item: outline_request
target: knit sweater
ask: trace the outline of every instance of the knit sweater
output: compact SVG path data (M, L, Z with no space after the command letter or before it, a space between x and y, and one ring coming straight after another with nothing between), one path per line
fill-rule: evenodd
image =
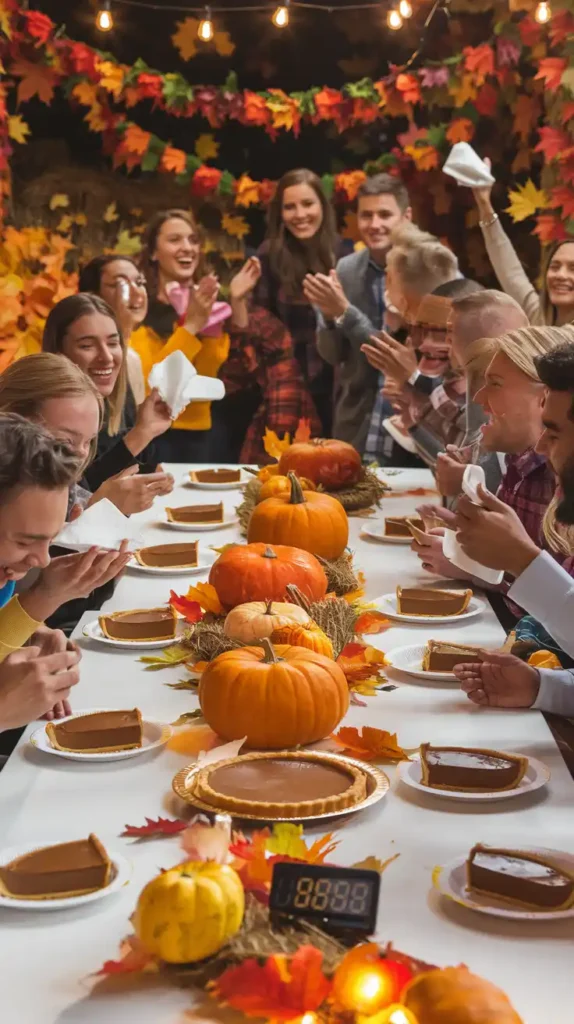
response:
M538 325L544 325L544 316L540 297L535 287L530 281L514 248L511 241L505 232L499 219L482 228L485 244L490 261L503 291L516 300L527 315L531 324Z

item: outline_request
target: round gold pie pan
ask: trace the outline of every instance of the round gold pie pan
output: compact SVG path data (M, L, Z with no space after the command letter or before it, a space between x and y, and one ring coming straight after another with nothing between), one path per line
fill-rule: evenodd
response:
M390 788L390 782L384 771L375 765L337 754L312 751L316 760L328 764L348 764L360 770L366 777L367 796L354 806L305 817L292 817L281 815L274 817L243 813L237 816L239 820L248 820L264 822L271 821L321 821L353 814L368 808L383 798ZM209 804L194 796L190 791L190 785L197 774L204 766L200 764L192 764L180 770L172 779L172 788L176 795L186 803L196 808L213 814L220 813L229 814L227 810L218 808L215 804ZM278 758L282 752L278 751Z

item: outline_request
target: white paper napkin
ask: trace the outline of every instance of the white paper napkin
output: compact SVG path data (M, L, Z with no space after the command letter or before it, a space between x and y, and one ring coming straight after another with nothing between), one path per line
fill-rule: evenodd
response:
M495 180L485 163L471 146L465 142L461 142L454 145L448 158L443 166L443 172L454 178L459 185L470 187L484 187L495 184Z
M504 577L504 573L488 568L468 557L462 549L457 539L455 531L445 529L443 540L443 554L457 567L484 581L493 585L498 585ZM483 504L478 495L477 490L479 484L485 487L485 476L483 468L477 465L467 465L464 472L462 484L462 491L477 505Z
M130 540L129 549L135 551L143 542L139 532L139 526L131 519L127 517L108 499L104 498L88 508L75 520L65 525L54 540L54 544L81 552L87 551L94 546L115 551L124 539Z
M190 402L203 401L214 401L222 399L225 394L225 388L223 382L216 378L199 375L192 364L181 351L175 351L154 366L148 378L148 382L151 388L157 388L162 398L170 409L174 420L178 418L181 413Z

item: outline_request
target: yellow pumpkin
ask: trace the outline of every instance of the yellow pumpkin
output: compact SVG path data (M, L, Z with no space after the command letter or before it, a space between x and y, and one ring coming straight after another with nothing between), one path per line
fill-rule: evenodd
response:
M224 634L232 639L248 643L253 642L271 636L276 630L296 625L300 627L307 626L311 621L309 616L304 609L296 605L284 602L251 602L239 605L229 612L224 623Z
M196 962L215 954L240 930L244 913L244 890L239 877L231 867L213 862L187 862L163 873L150 881L140 894L135 913L135 932L148 952L166 962L176 964Z
M465 967L450 967L441 970L437 969L417 976L408 985L402 999L407 1008L414 1014L419 1024L502 1024L523 1024L522 1020L513 1008L506 994L486 980L473 974Z
M293 545L324 559L333 560L342 555L347 545L349 532L347 515L341 503L335 498L322 492L304 491L294 473L289 473L291 487L290 494L269 498L256 506L251 515L248 527L248 542L259 542Z
M322 629L314 621L310 621L306 624L290 624L276 628L271 636L272 643L286 644L296 647L302 647L323 655L334 660L334 652L332 642Z
M336 662L310 650L279 645L274 649L269 640L264 638L260 647L244 647L218 655L203 672L199 686L199 701L206 723L223 739L232 740L246 737L246 746L258 749L279 749L309 744L330 735L344 716L349 706L349 692L346 677Z
M285 496L289 496L291 492L291 482L288 476L276 475L263 483L259 493L258 503L272 497ZM315 491L316 487L314 483L307 478L299 478L300 485L304 490Z

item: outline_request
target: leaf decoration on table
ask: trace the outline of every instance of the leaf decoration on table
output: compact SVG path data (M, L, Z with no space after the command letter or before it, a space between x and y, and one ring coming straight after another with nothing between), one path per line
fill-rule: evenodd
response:
M203 613L199 603L192 600L185 596L179 596L171 589L169 602L170 606L178 613L184 617L185 621L192 624L200 621L203 617Z
M397 735L374 727L364 726L361 731L354 727L341 727L333 737L340 745L348 755L366 761L386 760L396 762L408 760L408 756L398 743Z
M310 420L305 418L301 418L298 423L293 439L294 443L306 442L310 439L312 434Z
M263 444L265 452L271 457L278 461L283 453L290 447L291 441L289 433L285 433L282 440L275 432L266 427L265 433L263 437Z
M202 609L215 615L219 615L223 614L223 609L215 588L210 583L198 583L190 587L186 595L187 601L197 602Z
M170 836L183 832L188 826L187 822L176 819L171 819L159 817L156 819L145 817L146 824L141 826L125 825L124 831L119 834L123 837L142 839L163 836Z
M222 742L220 738L208 725L197 725L185 729L173 735L167 743L167 748L179 754L194 755L198 755L203 751L208 751L221 744Z
M248 840L240 833L234 835L229 851L233 858L233 866L239 874L245 889L253 893L262 902L267 902L275 863L287 861L295 861L312 864L323 864L339 845L339 840L334 840L333 833L328 833L308 846L303 833L303 826L289 823L277 823L270 829L256 830Z
M199 679L191 677L191 678L179 680L175 683L166 683L166 685L175 690L180 690L185 691L196 692L199 683Z
M158 966L155 960L145 949L135 935L130 935L123 940L120 945L120 956L118 960L106 960L98 972L93 976L100 977L141 972L146 971L157 970Z
M212 823L205 815L197 814L188 824L181 835L181 845L186 855L185 860L202 861L213 861L223 864L228 863L231 858L229 851L231 840L231 818L226 815L218 815Z
M366 610L359 615L355 624L355 632L359 635L372 635L381 633L392 626L391 620L382 613L375 610Z
M400 856L400 853L396 853L383 861L376 857L371 855L352 865L353 868L367 870L373 870L381 874Z
M203 715L201 708L198 708L193 711L184 713L179 716L177 720L170 724L174 727L179 727L187 724L191 721L199 719L202 719Z
M323 953L313 946L301 946L291 959L281 955L270 956L262 966L256 959L245 960L241 965L229 968L214 982L210 984L211 993L220 1005L225 1005L242 1012L249 1017L261 1017L276 1021L288 1021L318 1009L331 993L332 983L323 973Z
M366 696L374 696L377 690L388 680L381 669L390 664L383 652L373 647L357 642L352 642L346 645L337 659L337 663L343 669L350 689Z
M138 660L147 666L147 670L154 670L186 663L190 658L190 650L179 645L173 645L156 655L147 655L141 656Z

